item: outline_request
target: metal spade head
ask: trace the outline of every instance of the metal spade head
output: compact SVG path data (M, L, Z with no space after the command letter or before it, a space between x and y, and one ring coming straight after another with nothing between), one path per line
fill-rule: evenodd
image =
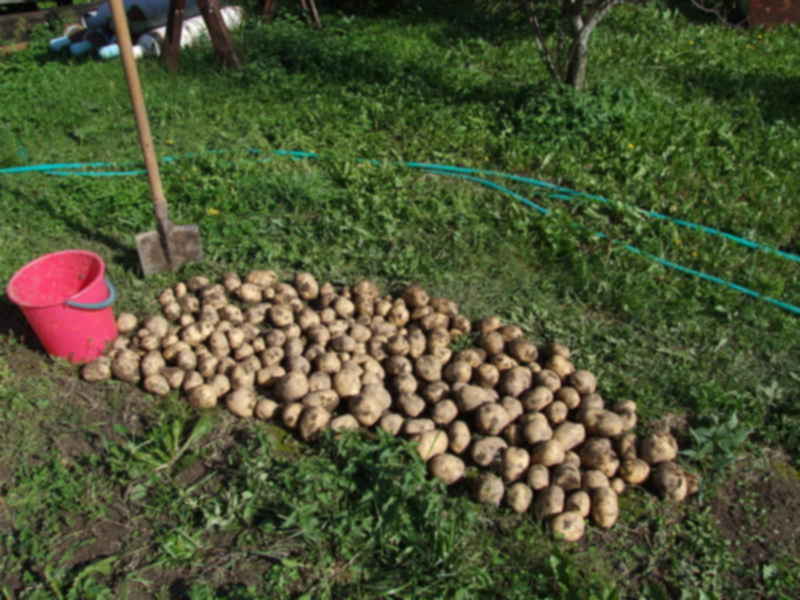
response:
M202 260L202 249L200 233L197 225L171 225L164 234L158 230L141 233L136 235L136 243L141 266L145 276L156 273L176 270L185 263Z

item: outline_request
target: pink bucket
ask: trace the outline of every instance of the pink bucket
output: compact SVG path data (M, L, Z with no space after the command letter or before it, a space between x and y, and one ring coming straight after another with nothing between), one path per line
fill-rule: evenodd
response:
M119 335L111 306L116 299L116 290L105 275L105 264L97 254L82 250L66 250L41 256L18 270L8 283L7 295L21 310L47 352L75 363L88 362L98 357L104 350L107 344Z

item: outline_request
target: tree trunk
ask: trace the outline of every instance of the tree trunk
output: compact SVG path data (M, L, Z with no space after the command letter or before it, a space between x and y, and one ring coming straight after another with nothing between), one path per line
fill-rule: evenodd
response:
M565 78L565 82L576 90L580 91L585 88L586 78L586 73L588 61L588 35L584 36L583 29L574 40L571 48L569 61Z

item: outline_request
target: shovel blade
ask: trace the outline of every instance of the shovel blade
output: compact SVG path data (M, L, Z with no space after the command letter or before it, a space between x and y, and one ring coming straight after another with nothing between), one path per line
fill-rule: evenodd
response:
M158 231L152 231L136 234L136 244L141 266L145 276L156 273L176 270L185 263L202 260L202 250L200 232L197 225L173 225L170 230L169 237L170 246L172 250L172 262L168 260L161 237Z

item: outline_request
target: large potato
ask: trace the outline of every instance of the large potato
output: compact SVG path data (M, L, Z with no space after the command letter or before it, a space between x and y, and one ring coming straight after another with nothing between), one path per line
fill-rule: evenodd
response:
M557 539L569 542L574 542L580 540L583 536L585 532L585 525L584 516L578 510L565 510L565 511L551 518L550 525L553 536Z
M653 469L649 479L650 484L654 487L656 492L662 497L677 502L684 500L688 492L688 480L683 470L675 463L671 461L665 461L657 464Z
M486 434L493 436L497 435L508 425L511 420L506 410L500 404L493 402L486 402L477 409L475 419L478 430Z
M422 460L426 462L435 456L445 453L448 447L448 437L445 431L439 429L435 429L430 431L426 431L413 438L417 443L417 450Z
M616 522L619 516L618 495L609 487L602 487L594 490L592 495L591 510L592 518L597 525L603 528L607 529L613 526Z
M526 367L518 366L505 371L502 376L499 385L499 391L503 394L508 395L513 397L517 397L530 388L533 376L530 370Z
M327 427L331 420L331 414L324 408L318 406L316 407L308 407L302 412L298 426L301 438L305 440L309 440L315 437Z
M493 402L495 397L486 389L482 387L468 384L460 388L456 393L456 399L459 405L459 409L463 412L471 412L487 402Z
M542 520L561 513L564 509L565 497L565 493L563 489L556 485L551 485L542 490L537 494L534 505L534 510L538 519Z
M234 415L245 418L253 417L257 399L254 390L247 388L239 388L228 393L225 398L226 406Z
M446 453L435 455L428 463L428 467L432 475L443 481L447 485L451 485L459 480L464 476L465 470L464 462L458 457L452 454Z
M514 511L518 513L525 513L529 508L533 499L533 492L529 486L521 482L518 482L511 485L508 489L505 496L505 500L508 506Z
M499 506L505 493L505 487L501 478L491 473L482 473L475 483L475 495L477 502Z
M473 443L471 449L471 458L477 465L485 467L490 465L499 457L499 453L508 446L504 439L496 436L488 436Z
M526 477L526 481L529 487L537 491L545 488L550 485L550 474L549 470L546 466L539 464L534 464L529 467Z
M471 441L471 434L469 428L465 422L460 420L456 420L451 423L448 428L448 434L450 445L449 447L450 451L456 454L461 454L469 445Z
M630 484L637 485L643 483L648 477L650 473L650 467L646 461L636 458L626 458L622 460L620 467L620 475L625 482Z
M677 457L678 449L677 440L668 432L655 432L642 439L639 448L639 457L646 461L649 465L654 465L662 462L671 461Z
M552 437L560 442L565 451L569 451L583 443L586 437L586 431L582 424L569 421L564 421L555 428Z
M525 449L517 447L508 447L503 453L501 470L504 481L511 482L518 480L529 469L530 461L530 455Z
M565 456L565 452L559 441L551 439L537 444L532 448L531 457L532 464L541 464L545 466L552 466L563 463Z

